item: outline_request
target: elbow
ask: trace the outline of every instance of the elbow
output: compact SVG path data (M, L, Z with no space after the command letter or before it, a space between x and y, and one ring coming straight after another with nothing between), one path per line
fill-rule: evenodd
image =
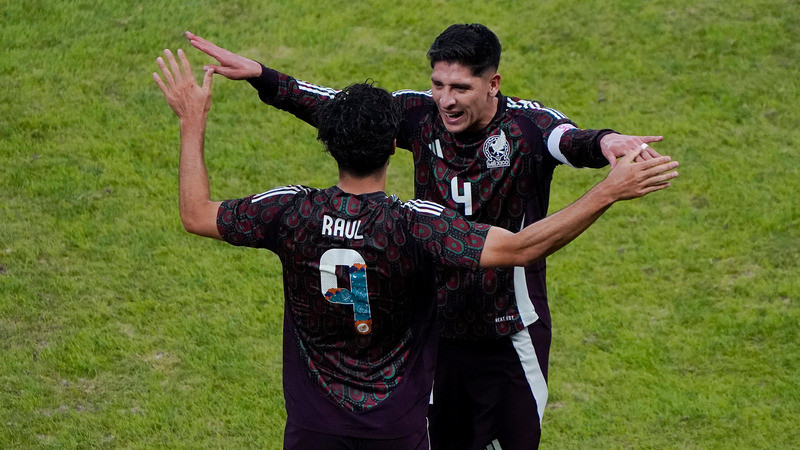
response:
M217 225L216 216L216 205L210 202L206 205L202 205L197 208L187 208L181 207L180 212L181 221L184 228L189 233L209 238L222 239Z
M184 230L189 233L194 234L200 234L200 228L197 220L193 218L189 215L181 212L181 220Z
M199 212L189 209L182 208L180 212L180 217L184 230L192 234L203 236L209 235L207 229L209 225L207 220L203 220L203 216Z

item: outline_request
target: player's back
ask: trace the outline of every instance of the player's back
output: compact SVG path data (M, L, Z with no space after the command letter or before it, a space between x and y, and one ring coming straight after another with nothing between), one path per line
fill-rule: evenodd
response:
M335 401L344 407L357 411L372 408L387 398L403 377L415 353L416 339L428 329L433 316L434 292L430 258L426 258L418 240L411 235L411 214L400 202L381 193L353 196L334 188L310 192L285 211L276 251L283 263L286 296L302 356L319 380L320 387Z
M336 187L320 190L294 186L279 188L256 196L222 203L227 212L220 215L220 229L224 238L234 244L268 248L279 256L283 264L286 305L284 344L284 374L288 419L304 427L322 415L329 418L322 427L333 426L337 421L330 416L352 411L358 413L342 415L342 423L365 431L388 427L402 431L405 421L417 428L424 419L435 357L435 337L433 324L435 308L434 264L476 266L487 228L468 223L453 211L428 202L401 202L380 192L361 195L346 194Z

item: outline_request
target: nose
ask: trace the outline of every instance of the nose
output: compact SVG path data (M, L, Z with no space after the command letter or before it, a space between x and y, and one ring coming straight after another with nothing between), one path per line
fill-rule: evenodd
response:
M444 109L448 109L455 105L455 99L452 93L449 89L443 89L440 96L439 103L440 108Z

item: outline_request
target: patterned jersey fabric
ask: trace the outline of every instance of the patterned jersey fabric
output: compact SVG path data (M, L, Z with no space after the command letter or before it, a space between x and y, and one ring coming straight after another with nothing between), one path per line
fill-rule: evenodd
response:
M432 363L436 340L431 335L435 306L434 270L439 265L463 267L467 270L476 268L489 226L469 222L454 211L426 201L401 202L382 193L359 195L346 194L336 187L320 190L299 186L286 186L246 198L224 201L219 210L218 227L223 238L232 244L269 249L277 254L282 263L286 306L284 348L288 355L284 364L288 418L306 426L319 420L313 411L321 411L328 415L320 426L335 434L352 425L353 411L358 414L367 433L389 425L395 434L406 421L424 421L432 377ZM326 404L337 405L331 413Z
M576 167L601 167L608 164L599 147L599 139L613 130L583 130L578 128L563 114L533 101L498 94L498 110L488 127L480 133L455 135L445 129L429 91L402 90L392 93L404 114L398 146L412 151L415 165L415 197L456 209L469 219L516 231L547 216L550 185L554 169L561 163ZM476 271L444 268L437 275L437 302L440 308L440 332L443 337L462 339L492 339L516 332L540 318L549 329L550 315L547 301L545 262L541 261L530 266ZM314 114L321 104L335 94L335 90L314 85L264 67L261 77L248 80L258 91L262 101L289 112L315 126Z

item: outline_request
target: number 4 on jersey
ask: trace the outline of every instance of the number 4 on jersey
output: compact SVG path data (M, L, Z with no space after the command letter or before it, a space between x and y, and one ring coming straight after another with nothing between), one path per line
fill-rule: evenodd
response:
M451 178L451 198L456 202L464 205L464 216L471 216L473 212L472 203L471 183L465 182L459 186L459 181L457 177Z

